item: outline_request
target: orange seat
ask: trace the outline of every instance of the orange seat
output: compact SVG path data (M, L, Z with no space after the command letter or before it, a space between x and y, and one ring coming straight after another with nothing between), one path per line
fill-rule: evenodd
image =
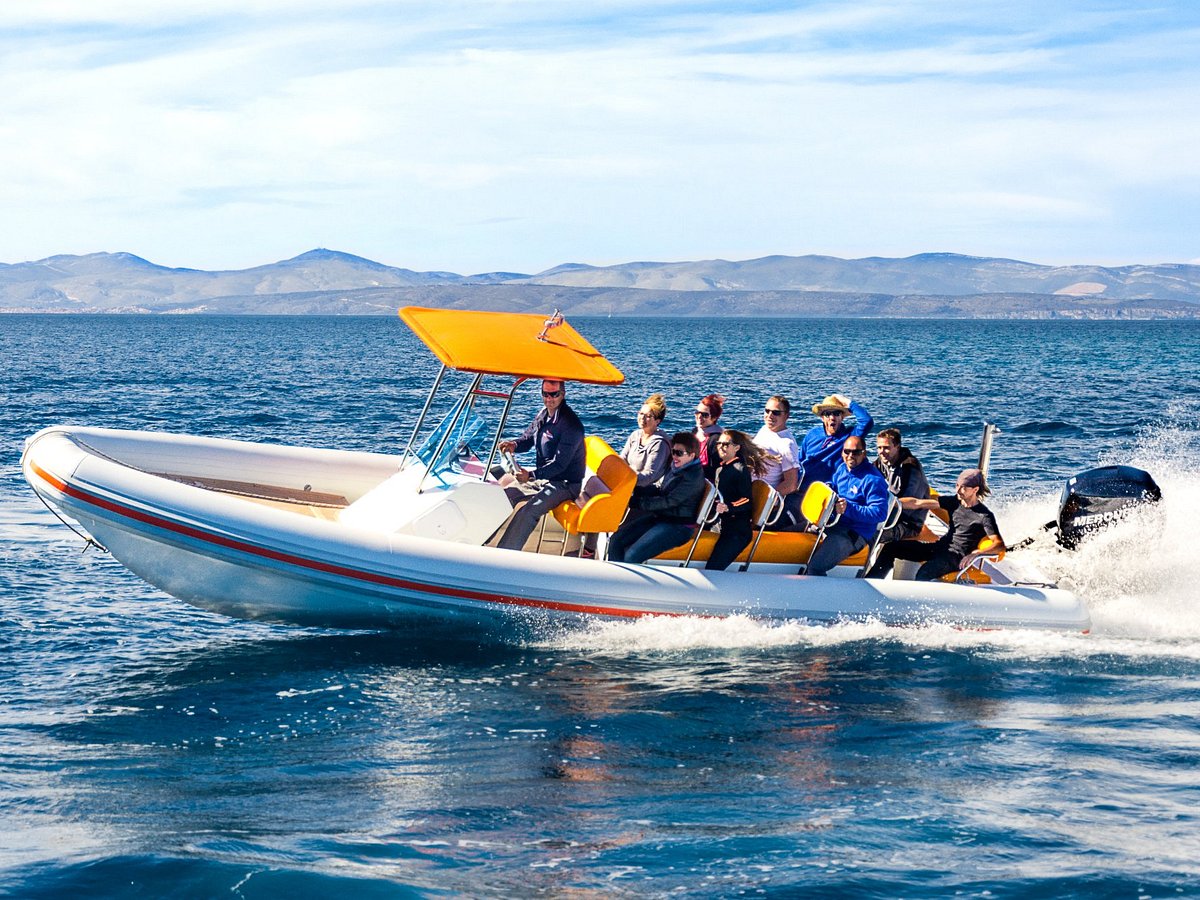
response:
M976 557L968 567L957 572L952 572L940 577L940 581L953 583L971 582L977 584L992 584L992 579L982 568L982 562L986 560L997 561L1004 558L1006 548L1002 542L990 537L985 536L977 546L976 551L995 551Z
M766 531L753 554L753 563L758 564L776 563L797 566L808 561L815 543L815 535L807 532L780 532ZM699 534L692 558L693 562L706 562L718 537L717 533L706 530ZM655 558L659 561L682 561L686 559L689 544L664 552ZM841 563L847 566L861 566L866 562L867 554L864 547ZM734 561L744 563L750 558L752 547L747 546Z
M767 528L778 520L783 510L783 497L772 487L762 480L756 480L752 483L751 500L751 522L754 529L754 538L739 571L746 571L754 557Z
M616 531L625 515L636 483L636 474L622 458L601 438L588 435L585 439L587 470L581 494L577 499L563 502L551 512L567 534L610 533Z

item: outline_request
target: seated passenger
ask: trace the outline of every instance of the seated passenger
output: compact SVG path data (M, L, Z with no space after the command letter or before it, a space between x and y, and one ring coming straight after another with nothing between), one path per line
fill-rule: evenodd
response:
M716 507L719 514L720 532L705 566L707 570L725 570L749 544L753 535L752 512L752 476L765 472L765 462L762 451L741 431L726 429L720 435L715 445L721 461L715 482L719 498Z
M865 438L874 423L866 408L842 394L831 394L812 407L813 413L821 417L823 423L810 429L799 443L799 463L802 470L799 492L802 498L809 485L816 482L829 482L841 458L841 450L846 439L852 435ZM856 416L856 424L852 429L843 422L848 414Z
M717 421L722 413L725 400L723 396L713 393L703 398L699 401L695 410L696 425L695 434L700 444L699 458L707 481L715 481L716 468L721 464L715 445L722 430Z
M887 482L879 472L866 458L865 442L862 437L852 435L846 438L842 450L842 461L834 472L830 484L837 495L836 510L840 517L835 524L826 528L823 539L812 554L807 569L808 575L823 576L842 561L870 543L880 525L887 517L889 498Z
M784 498L784 510L775 527L781 530L799 521L799 506L801 497L797 490L799 483L798 445L787 424L790 413L790 404L785 396L773 395L767 399L764 409L764 423L752 440L764 451L766 459L766 472L757 480L762 480L776 490Z
M631 433L619 454L636 474L636 487L643 487L657 483L667 472L671 464L671 446L666 437L657 431L668 410L663 395L657 393L648 397L637 413L638 427ZM584 558L594 558L597 538L596 534L585 534L579 555Z
M525 501L515 514L497 545L502 548L521 550L541 517L564 501L576 499L580 491L586 466L586 452L583 427L578 417L565 401L565 382L547 379L542 382L543 409L517 439L500 441L499 448L504 453L523 452L531 448L536 448L536 466L532 472L520 468L514 475L506 475L499 481L514 506Z
M899 498L909 497L919 499L927 499L930 495L930 489L919 460L903 445L900 430L888 427L876 435L878 455L874 464L888 482L889 490ZM884 531L880 538L881 543L913 538L920 534L928 513L926 509L903 510L896 525Z
M637 475L636 486L641 487L656 483L666 474L672 463L671 446L666 437L657 431L667 412L665 400L662 394L656 393L648 397L637 413L638 428L631 433L619 455L625 460Z
M896 559L903 559L924 562L916 574L917 581L931 581L965 568L984 551L975 550L983 537L993 538L1003 544L994 515L980 500L990 493L980 469L965 469L957 478L955 497L940 496L930 499L901 498L902 508L929 510L941 508L950 512L949 530L937 542L901 541L888 543L882 547L878 559L867 574L867 578L883 578L892 568Z
M695 535L697 506L705 490L705 481L698 457L699 443L692 432L680 432L672 436L672 465L658 486L650 485L636 488L630 503L631 510L641 510L643 514L626 520L609 540L608 561L641 563L688 541Z

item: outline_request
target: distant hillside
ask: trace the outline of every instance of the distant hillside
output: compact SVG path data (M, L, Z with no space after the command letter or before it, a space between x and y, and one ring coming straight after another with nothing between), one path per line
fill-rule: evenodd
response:
M583 288L522 284L464 284L393 288L369 288L347 291L318 291L216 298L199 304L155 310L167 314L356 315L395 315L398 308L408 305L448 308L545 313L557 308L569 316L779 317L808 318L844 317L865 318L1132 319L1200 319L1200 304L1174 300L1119 301L1024 294L996 294L965 296L901 296L816 292L655 291L623 288Z
M468 281L463 276L442 272L418 272L388 266L349 254L319 248L291 259L243 270L215 271L161 267L128 253L99 253L82 256L57 256L39 261L0 266L0 308L26 308L32 310L165 310L218 298L236 296L268 296L308 291L339 291L375 287L402 287ZM515 276L508 272L499 278L507 281ZM481 283L490 280L490 276L478 276Z
M1111 268L1091 266L1048 267L1018 261L928 253L905 259L846 260L830 257L769 257L741 262L635 263L600 268L576 264L560 266L537 275L504 272L465 276L447 272L419 272L385 265L347 253L317 249L288 260L243 270L215 271L161 267L129 253L95 253L0 266L0 312L119 312L277 314L393 314L399 305L414 304L467 308L544 311L556 306L574 315L783 316L1074 318L1200 318L1200 266L1173 264Z
M1095 296L1107 299L1178 299L1200 303L1200 266L1184 264L1137 265L1111 268L1083 265L1055 267L999 258L982 258L945 253L929 253L901 259L871 258L850 260L824 256L773 256L737 262L718 260L673 263L639 262L603 267L577 265L561 266L528 278L529 283L585 287L624 287L666 290L691 290L868 292L881 294L972 295L990 293L1025 293L1073 296Z

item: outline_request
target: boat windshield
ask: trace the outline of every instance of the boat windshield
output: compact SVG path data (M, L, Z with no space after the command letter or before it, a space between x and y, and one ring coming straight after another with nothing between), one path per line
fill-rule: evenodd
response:
M488 440L491 429L471 408L463 412L464 397L453 408L416 451L417 457L426 465L428 473L445 486L461 481L465 477L478 480L483 476L483 463L476 454L475 450Z

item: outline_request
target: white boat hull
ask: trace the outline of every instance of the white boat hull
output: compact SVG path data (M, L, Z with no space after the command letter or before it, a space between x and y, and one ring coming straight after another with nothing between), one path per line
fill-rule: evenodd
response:
M605 617L746 615L763 619L821 622L870 618L897 625L937 622L971 628L1047 628L1085 631L1090 627L1086 607L1070 592L1042 586L981 586L833 577L819 578L769 571L711 572L696 568L599 562L438 540L307 516L184 483L157 473L247 481L271 477L356 499L395 473L400 458L359 452L273 446L186 436L54 426L28 439L22 467L32 487L49 503L80 524L119 561L148 582L193 605L230 617L328 627L417 627L431 622L460 623L503 631L535 629L548 622Z

